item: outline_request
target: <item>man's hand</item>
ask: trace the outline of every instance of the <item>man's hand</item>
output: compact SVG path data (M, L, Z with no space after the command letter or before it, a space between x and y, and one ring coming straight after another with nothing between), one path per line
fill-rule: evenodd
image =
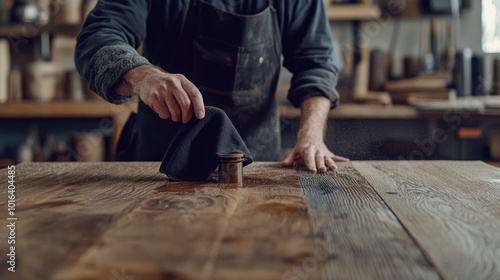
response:
M296 162L305 165L309 171L316 172L325 172L329 169L334 170L338 169L334 161L341 162L347 162L349 159L333 154L326 146L323 140L310 136L304 135L306 136L299 137L297 142L294 148L282 162L282 166L286 167L291 166ZM303 133L299 132L299 136Z
M293 166L294 162L305 164L308 170L314 172L325 172L329 169L336 170L337 166L334 161L343 162L349 161L349 159L339 156L333 154L326 146L323 139L325 131L325 126L328 113L330 106L330 100L324 97L311 97L304 100L301 105L301 127L298 133L296 145L287 157L282 162L283 167Z
M187 122L193 117L193 111L198 119L204 118L205 114L204 102L201 94L195 85L182 75L165 73L160 69L150 65L144 65L135 68L127 72L123 75L122 80L115 89L116 93L122 95L138 95L144 103L153 109L161 118L166 119L170 118L175 122L182 120L183 124Z

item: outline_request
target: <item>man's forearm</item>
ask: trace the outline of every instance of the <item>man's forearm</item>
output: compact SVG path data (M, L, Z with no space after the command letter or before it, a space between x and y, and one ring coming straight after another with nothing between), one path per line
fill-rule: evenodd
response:
M325 133L326 123L328 115L330 108L331 102L328 98L321 96L315 96L304 99L301 103L301 126L298 135L299 138L307 136L315 138L317 140L323 140Z

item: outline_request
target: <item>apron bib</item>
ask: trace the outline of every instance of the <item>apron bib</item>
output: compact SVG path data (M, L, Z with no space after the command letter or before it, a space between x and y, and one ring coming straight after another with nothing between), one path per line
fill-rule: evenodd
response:
M275 11L270 0L269 6L259 13L251 15L242 15L226 12L204 1L192 0L185 10L181 31L171 63L164 69L171 73L181 73L194 83L202 93L205 105L218 107L225 111L249 148L255 160L264 161L275 161L281 159L280 126L275 97L275 92L281 65L281 40ZM139 112L130 143L134 160L161 160L165 151L181 124L163 120L147 105L139 101Z

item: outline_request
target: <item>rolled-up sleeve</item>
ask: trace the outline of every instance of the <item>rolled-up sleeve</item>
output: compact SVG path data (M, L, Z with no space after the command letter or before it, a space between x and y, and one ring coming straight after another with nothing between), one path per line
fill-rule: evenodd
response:
M120 80L122 75L133 68L145 64L149 64L148 60L137 53L136 49L145 38L146 30L146 22L148 14L148 2L144 0L100 0L87 18L77 39L75 54L75 65L81 76L88 82L91 89L108 101L117 104L125 102L131 97L120 96L116 94L113 89Z
M317 1L295 0L289 7L289 19L287 24L284 28L282 37L284 62L283 64L293 75L291 82L291 86L288 95L288 99L294 106L299 107L302 99L312 96L324 96L331 100L332 104L331 108L333 108L339 103L339 95L336 88L339 70L341 63L335 56L334 44L329 24L329 21L326 15L323 1Z

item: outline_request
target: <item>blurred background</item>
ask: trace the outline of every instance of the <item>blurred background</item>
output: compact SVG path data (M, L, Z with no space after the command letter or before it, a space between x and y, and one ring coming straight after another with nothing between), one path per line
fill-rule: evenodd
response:
M500 162L500 0L324 0L338 52L337 56L343 64L338 83L341 104L330 113L326 141L329 148L337 154L357 160L482 160L490 162ZM38 161L104 161L113 159L113 152L121 129L131 111L136 110L136 102L118 106L107 103L91 92L76 72L73 60L75 39L86 16L96 4L98 0L0 0L0 167L19 162ZM291 107L286 98L290 77L289 73L283 68L277 95L279 100L284 153L292 148L300 122L299 110Z

